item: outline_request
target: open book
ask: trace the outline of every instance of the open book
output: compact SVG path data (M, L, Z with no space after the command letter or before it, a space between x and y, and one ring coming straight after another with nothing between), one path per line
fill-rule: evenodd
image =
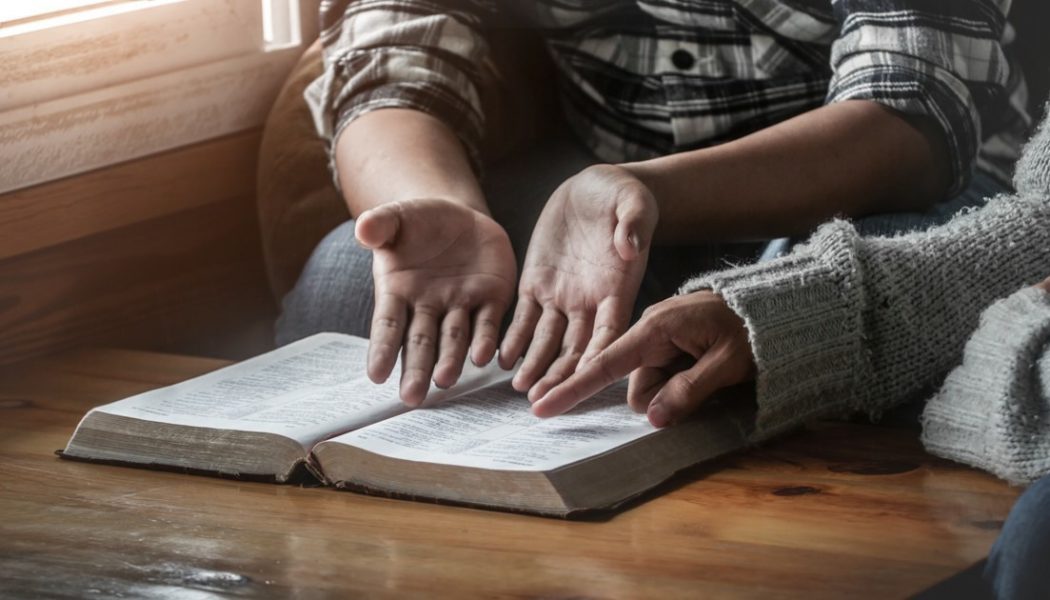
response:
M191 380L95 408L84 417L61 455L67 458L124 463L287 482L306 470L323 483L346 489L557 516L593 509L612 508L656 485L683 468L744 446L753 420L753 408L737 401L703 417L658 431L626 405L624 384L615 385L563 416L542 420L531 415L526 397L510 388L511 374L492 364L481 369L468 364L459 384L448 390L432 388L421 408L410 409L399 401L397 376L381 386L368 381L364 368L368 340L326 332Z

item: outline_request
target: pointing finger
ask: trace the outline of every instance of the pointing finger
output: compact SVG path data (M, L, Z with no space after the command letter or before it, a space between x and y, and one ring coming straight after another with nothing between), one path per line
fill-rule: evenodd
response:
M646 336L642 327L636 326L590 361L573 375L559 385L549 391L532 406L533 413L541 417L549 417L564 413L580 402L627 375L636 368L644 365L644 356L643 352Z

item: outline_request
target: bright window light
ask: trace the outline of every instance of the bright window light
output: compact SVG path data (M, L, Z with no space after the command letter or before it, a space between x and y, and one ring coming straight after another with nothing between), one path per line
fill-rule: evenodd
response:
M167 4L181 3L188 0L34 0L33 4L28 1L17 3L11 0L0 0L0 38L8 38L45 29L78 23Z
M46 0L16 1L8 0L0 3L0 22L19 21L87 7L94 7L100 5L119 3L112 0Z
M263 32L263 38L268 46L296 45L300 43L299 35L300 29L299 16L300 12L298 0L261 0L262 4Z

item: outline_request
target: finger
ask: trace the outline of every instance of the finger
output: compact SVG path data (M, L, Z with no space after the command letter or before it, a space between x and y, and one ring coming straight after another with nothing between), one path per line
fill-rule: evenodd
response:
M500 351L499 364L504 369L510 369L515 365L529 344L541 315L542 311L538 305L529 297L519 297L513 319L504 339Z
M441 325L441 335L438 347L438 356L434 371L434 381L440 388L448 388L455 384L462 372L463 364L466 358L469 341L470 321L469 311L464 308L455 308L446 314Z
M582 361L587 362L612 343L626 330L630 320L630 312L631 308L628 303L617 297L610 297L599 303L595 316L593 329L590 341L583 354Z
M527 396L530 402L535 402L544 396L547 392L572 375L578 363L578 358L571 357L562 355L555 360L545 374L534 384L529 389Z
M664 369L657 367L640 367L630 373L627 397L628 405L637 413L646 413L650 403L657 393L670 378L670 374Z
M396 203L388 203L361 213L355 223L355 236L362 245L370 249L376 249L393 244L400 228L400 205Z
M546 374L529 389L528 395L529 401L536 401L548 391L571 375L577 367L592 330L592 323L589 313L580 313L570 317L564 337L562 351L558 358L551 365Z
M471 346L471 361L478 366L483 366L489 363L495 355L498 346L500 322L503 316L504 308L496 304L485 304L477 312L474 318L473 339Z
M513 379L512 384L515 389L522 392L530 388L546 371L556 357L563 341L567 323L564 315L556 309L550 308L544 310L542 315L537 325L524 360L520 369Z
M382 383L387 380L396 362L403 340L405 325L407 321L407 305L402 298L392 294L377 292L370 332L367 366L368 377L375 383Z
M435 307L424 305L413 306L413 312L404 344L404 351L400 387L401 400L412 407L420 404L428 392L435 359L439 314Z
M566 380L549 391L532 405L532 411L536 416L545 417L556 416L570 409L580 402L622 378L635 369L644 365L644 355L645 341L649 335L648 327L640 323L607 348Z
M657 427L663 427L679 421L698 409L700 405L716 391L725 385L724 378L721 374L723 365L726 361L725 352L709 351L702 355L692 367L671 377L655 396L649 404L647 412L650 423Z
M638 259L651 243L651 233L655 226L651 210L647 210L646 203L640 198L636 197L617 205L617 222L613 236L613 244L621 258L625 261L632 261Z

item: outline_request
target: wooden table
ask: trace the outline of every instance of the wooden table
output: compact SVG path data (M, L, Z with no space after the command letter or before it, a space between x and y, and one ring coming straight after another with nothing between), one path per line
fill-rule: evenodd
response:
M624 512L604 521L574 522L370 497L324 489L273 485L63 461L54 456L89 407L218 368L222 361L115 350L90 350L0 370L0 596L103 597L336 596L575 598L761 597L903 597L938 581L984 557L1018 492L987 475L925 455L911 430L852 424L825 424L763 448L689 472Z

